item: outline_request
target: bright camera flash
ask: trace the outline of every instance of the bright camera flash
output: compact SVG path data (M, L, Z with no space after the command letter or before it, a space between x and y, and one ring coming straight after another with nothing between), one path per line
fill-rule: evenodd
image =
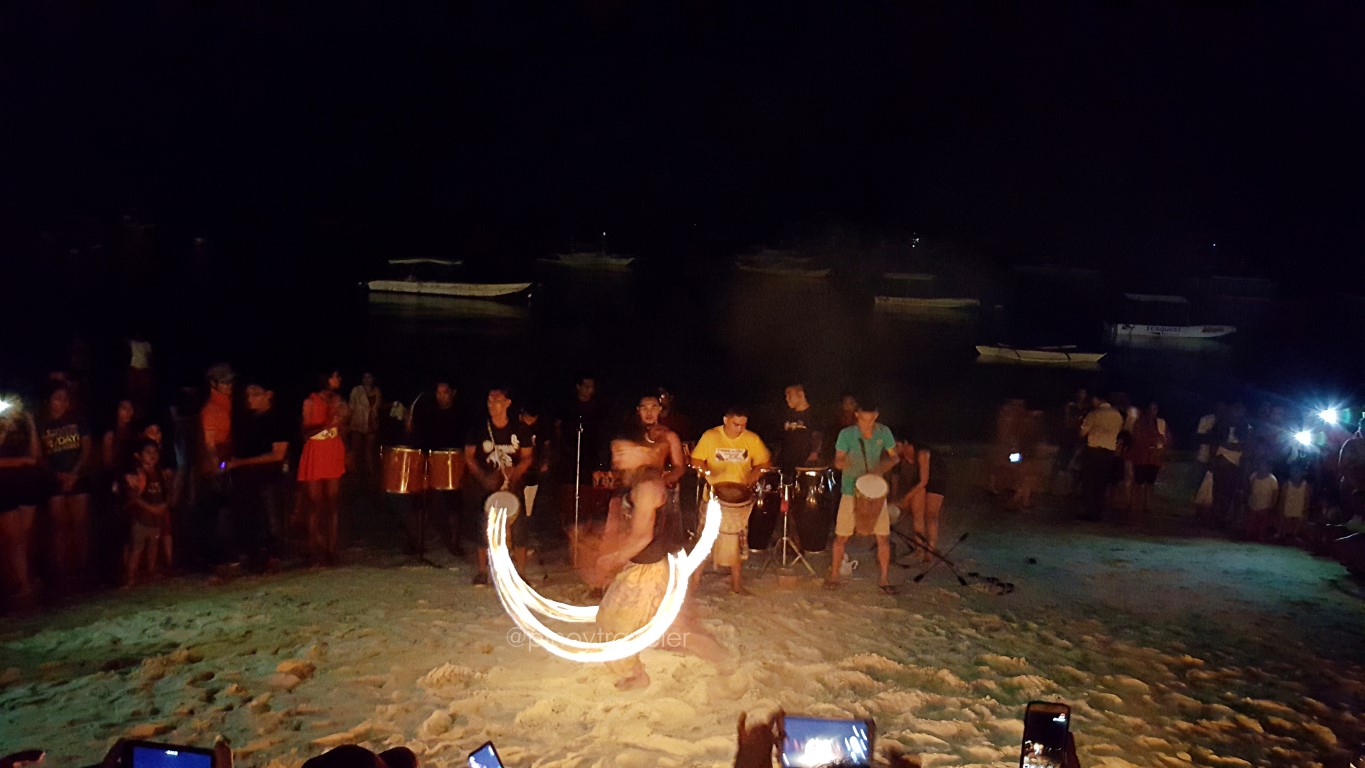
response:
M1322 410L1318 413L1318 417L1323 421L1334 426L1339 423L1339 414L1337 408L1327 408Z
M1303 430L1296 433L1294 437L1297 442L1304 446L1311 446L1313 434L1307 430Z
M1009 461L1012 463L1018 463L1022 461L1022 454L1017 452L1009 454Z

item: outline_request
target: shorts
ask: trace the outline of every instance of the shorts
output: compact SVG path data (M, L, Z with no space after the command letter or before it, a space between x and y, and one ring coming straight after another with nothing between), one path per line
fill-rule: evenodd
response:
M162 526L150 526L137 522L131 523L130 537L131 549L135 552L140 550L150 543L156 543L162 534Z
M856 530L854 508L855 497L851 495L841 495L837 515L835 529L835 535L843 539L854 535ZM880 514L875 522L873 536L890 536L890 519L886 501L883 500Z
M1161 465L1134 465L1134 480L1135 484L1144 485L1154 485Z
M90 494L91 484L89 480L86 476L78 476L69 491L62 491L60 478L53 472L50 477L49 493L50 497L70 497Z
M925 485L925 492L928 494L944 496L946 491L946 482L936 477L932 477Z
M26 506L36 506L52 495L56 488L54 478L36 466L8 468L0 471L0 513Z

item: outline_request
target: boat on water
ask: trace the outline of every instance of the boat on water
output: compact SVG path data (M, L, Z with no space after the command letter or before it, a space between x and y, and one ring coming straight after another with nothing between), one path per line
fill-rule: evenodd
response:
M1211 339L1226 336L1236 332L1236 327L1229 325L1193 325L1187 326L1116 323L1106 325L1106 329L1112 336L1123 337L1174 338L1189 339Z
M411 280L374 280L367 283L370 291L408 294L481 298L496 298L515 295L529 290L533 286L531 282L504 283L430 281Z
M1057 346L1028 348L996 344L998 345L976 345L975 349L983 360L1003 361L1023 363L1074 364L1090 364L1097 363L1107 354L1102 352L1082 352L1073 346Z
M1105 328L1108 335L1116 339L1135 337L1156 338L1211 339L1229 335L1237 331L1234 325L1214 324L1194 324L1190 322L1190 301L1183 296L1158 294L1124 293L1124 314L1130 317L1137 316L1142 322L1122 322L1106 323Z
M787 264L779 262L763 262L759 263L741 262L737 265L740 271L751 273L782 277L810 279L827 278L832 271L828 268L814 268L796 264Z
M487 282L456 279L463 262L456 260L421 258L389 260L389 275L385 278L368 281L367 286L371 292L440 296L479 298L498 298L511 296L530 290L532 282Z
M890 296L879 295L874 298L874 308L878 310L916 313L921 312L937 312L975 309L980 306L979 300L970 298L929 298Z
M935 281L937 278L936 274L929 273L896 272L882 272L882 279L899 282L917 282L922 283Z
M575 252L555 254L550 257L539 258L536 262L560 268L593 271L627 271L635 258L594 251L590 252Z

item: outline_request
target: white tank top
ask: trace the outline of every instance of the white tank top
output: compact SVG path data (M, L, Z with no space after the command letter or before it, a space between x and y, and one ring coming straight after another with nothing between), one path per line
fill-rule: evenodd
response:
M1285 518L1297 518L1304 517L1307 505L1307 492L1308 484L1305 482L1297 485L1287 482L1283 488L1284 501L1283 512Z

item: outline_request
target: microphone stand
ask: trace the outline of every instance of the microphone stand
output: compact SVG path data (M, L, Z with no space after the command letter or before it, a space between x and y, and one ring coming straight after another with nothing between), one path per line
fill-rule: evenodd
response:
M579 524L581 496L581 469L583 429L582 415L578 420L576 442L576 451L575 472L573 480L574 484L574 530L572 540L572 553L571 558L573 567L578 568L578 541L580 533Z

